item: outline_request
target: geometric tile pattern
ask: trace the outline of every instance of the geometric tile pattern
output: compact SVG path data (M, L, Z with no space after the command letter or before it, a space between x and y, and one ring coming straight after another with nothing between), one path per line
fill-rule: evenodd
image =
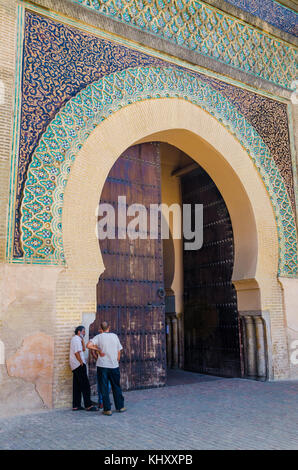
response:
M153 65L158 65L162 62L157 58L107 40L66 25L63 22L44 17L26 10L25 17L22 81L21 115L20 130L20 138L16 187L16 196L13 250L13 256L20 259L23 254L20 248L19 237L20 204L29 162L42 133L60 108L72 97L89 84L100 79L104 75L130 67Z
M246 89L233 86L230 84L213 78L200 75L201 79L205 80L227 98L256 130L267 146L271 156L274 160L284 181L292 206L294 213L296 213L295 198L295 194L293 182L294 178L293 173L289 132L290 123L289 123L287 106L286 104L262 95L250 92Z
M197 75L180 69L169 67L151 66L130 68L108 75L89 85L66 103L55 116L43 134L35 151L29 166L21 209L21 241L25 259L29 262L52 264L61 264L65 262L63 250L61 217L63 205L63 195L72 164L78 152L94 128L111 114L135 101L147 99L167 97L178 97L189 101L206 110L234 134L248 152L260 174L269 193L275 214L279 237L279 274L290 277L297 275L297 241L295 220L283 179L264 142L257 132L230 101L210 85L199 79Z
M248 12L253 15L258 17L263 20L284 31L297 37L298 35L298 16L296 12L287 7L282 5L274 0L226 0L227 2L232 4L243 10Z
M227 14L216 8L197 0L130 0L72 0L73 2L81 4L94 10L104 15L188 49L209 57L290 90L297 73L296 61L297 57L297 48L290 44L252 26L239 19Z

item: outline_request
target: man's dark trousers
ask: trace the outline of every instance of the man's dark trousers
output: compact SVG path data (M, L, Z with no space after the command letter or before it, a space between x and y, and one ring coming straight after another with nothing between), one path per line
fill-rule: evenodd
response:
M90 385L89 380L87 374L87 369L85 363L72 371L73 373L73 408L77 408L81 406L81 394L83 394L84 404L85 408L89 408L92 404L90 394L91 396Z
M103 403L104 411L108 411L111 410L111 403L109 397L109 388L108 383L110 380L116 410L119 410L124 407L124 399L121 388L120 383L120 372L119 367L115 368L109 368L97 367L98 380L100 385L100 388L103 399Z

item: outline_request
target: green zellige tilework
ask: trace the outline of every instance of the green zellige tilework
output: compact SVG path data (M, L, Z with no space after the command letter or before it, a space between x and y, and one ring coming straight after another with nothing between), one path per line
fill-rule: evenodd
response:
M157 36L176 44L219 61L288 89L291 89L291 85L296 76L296 66L297 48L255 28L200 1L188 0L126 0L72 0L109 17Z

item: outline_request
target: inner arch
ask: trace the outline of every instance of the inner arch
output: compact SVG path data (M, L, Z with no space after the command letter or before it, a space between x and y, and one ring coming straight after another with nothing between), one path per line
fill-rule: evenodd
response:
M79 277L83 275L96 283L100 275L104 270L104 266L95 235L96 209L101 191L110 170L121 153L130 146L142 141L159 141L169 143L180 149L201 165L214 181L222 195L228 208L233 226L235 249L235 262L232 280L237 290L239 310L259 310L261 302L264 306L272 294L267 288L261 299L259 290L266 279L276 276L278 264L278 240L275 219L271 203L266 190L251 159L236 139L210 115L198 107L180 99L157 99L134 103L114 114L94 130L79 153L73 165L64 194L64 202L62 218L63 230L63 241L68 268L72 275Z

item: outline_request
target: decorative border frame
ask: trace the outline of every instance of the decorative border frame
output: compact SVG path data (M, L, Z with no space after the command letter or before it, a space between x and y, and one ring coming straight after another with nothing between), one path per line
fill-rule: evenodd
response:
M112 19L148 33L174 44L208 57L242 71L273 83L287 89L291 89L293 82L296 78L295 57L297 57L297 48L293 45L243 21L223 11L200 0L150 0L145 2L141 0L78 0L71 1Z
M293 116L292 105L290 102L287 106L288 122L289 137L291 157L292 164L293 180L294 195L295 199L296 221L296 227L298 223L298 170L296 160L295 138L294 127L294 121Z
M293 35L297 37L298 33L298 26L297 21L298 15L295 11L288 7L274 0L258 0L253 2L250 0L224 0L227 2L243 10L280 29L281 30Z
M16 200L17 169L18 167L19 144L20 136L20 121L21 113L22 95L21 91L22 83L23 55L24 32L25 14L25 8L21 5L17 5L17 23L16 58L15 81L14 112L12 146L10 172L9 200L8 213L7 242L6 240L6 258L11 261L13 257L13 246L15 223L14 219Z

